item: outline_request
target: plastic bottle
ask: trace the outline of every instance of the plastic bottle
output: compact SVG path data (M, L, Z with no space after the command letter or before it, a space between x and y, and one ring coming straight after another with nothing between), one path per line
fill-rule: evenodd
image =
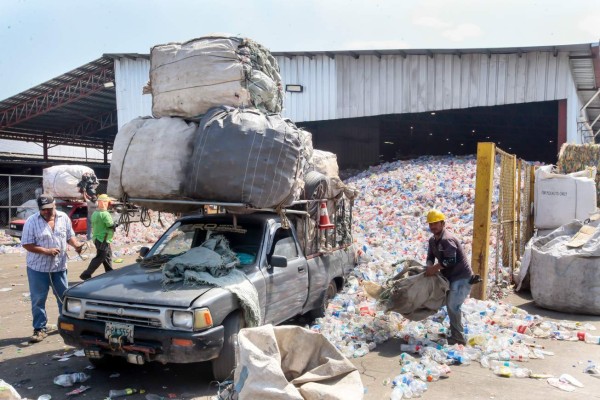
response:
M404 394L402 389L401 386L397 386L395 387L394 387L390 396L390 400L400 400L402 399Z
M495 360L491 360L489 363L490 368L494 368L497 367L502 366L510 368L519 368L519 366L513 362L509 361L503 361Z
M585 334L584 340L586 343L595 344L600 344L600 336L589 334L591 333L587 332Z
M400 346L400 350L403 352L416 353L420 350L422 346L413 344L401 344Z
M127 388L126 389L118 390L110 390L109 393L109 398L113 399L114 398L126 396L138 393L138 389Z
M72 386L75 383L84 382L90 378L90 376L82 372L77 372L79 373L63 374L58 376L54 378L53 382L59 386L68 387Z

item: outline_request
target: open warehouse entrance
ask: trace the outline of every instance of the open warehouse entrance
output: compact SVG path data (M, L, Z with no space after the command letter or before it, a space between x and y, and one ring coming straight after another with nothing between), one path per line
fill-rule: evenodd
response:
M559 101L550 101L490 107L482 107L421 113L385 115L380 116L340 120L311 122L298 124L312 133L315 148L336 152L341 168L357 168L375 164L426 155L455 155L476 154L477 142L493 142L501 148L525 160L555 163L557 159L558 147L561 142L566 124L559 110L561 106Z

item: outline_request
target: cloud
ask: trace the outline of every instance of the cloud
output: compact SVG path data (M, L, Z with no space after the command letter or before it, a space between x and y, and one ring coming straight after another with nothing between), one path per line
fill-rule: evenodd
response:
M594 14L584 17L578 24L578 28L589 34L594 35L596 38L600 38L600 14Z
M441 30L442 29L448 28L452 26L452 24L443 21L438 18L434 17L427 16L425 17L418 17L412 20L414 25L429 28Z
M482 31L480 27L474 24L459 24L450 29L444 30L441 35L452 41L459 42L469 38L477 37L481 35Z
M351 50L349 49L360 50L383 49L404 49L409 48L408 43L402 40L376 40L370 41L353 41L342 44L342 49Z

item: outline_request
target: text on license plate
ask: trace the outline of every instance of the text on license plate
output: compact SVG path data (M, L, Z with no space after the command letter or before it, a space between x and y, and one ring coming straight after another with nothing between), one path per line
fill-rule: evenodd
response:
M134 325L128 324L116 323L110 322L106 322L105 331L105 338L110 340L111 338L113 339L122 338L121 341L125 340L129 343L133 343L134 329Z

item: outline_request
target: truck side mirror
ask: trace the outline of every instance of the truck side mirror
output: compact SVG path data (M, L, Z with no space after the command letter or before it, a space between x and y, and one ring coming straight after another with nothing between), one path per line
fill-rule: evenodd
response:
M139 256L143 258L144 257L149 253L150 249L149 247L142 247L139 251Z
M283 268L287 267L287 258L283 256L276 255L272 255L270 259L270 266L272 267L276 267Z

